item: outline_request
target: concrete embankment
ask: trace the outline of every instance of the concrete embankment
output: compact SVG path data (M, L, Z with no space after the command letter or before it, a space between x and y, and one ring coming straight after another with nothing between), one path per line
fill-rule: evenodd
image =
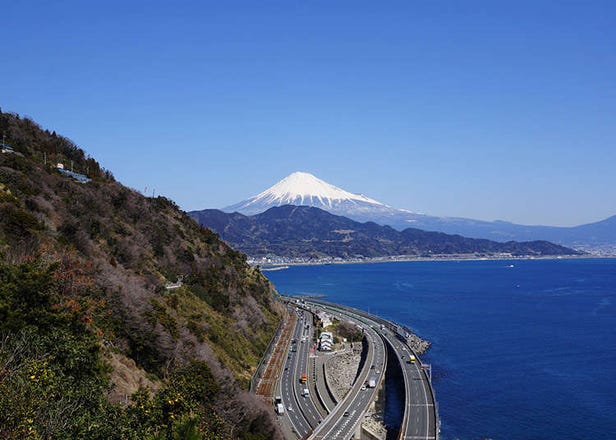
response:
M360 367L360 363L364 347L364 343L360 342L354 342L351 349L351 344L347 343L345 350L340 352L329 358L325 364L325 372L328 385L337 402L341 401L351 388L357 376Z
M335 354L330 357L325 364L325 374L328 388L333 395L336 401L341 401L350 390L357 379L358 375L366 361L367 349L368 341L364 338L361 342L356 342L351 345L348 343L346 349ZM360 438L368 440L385 440L388 433L386 428L382 421L383 417L384 397L383 389L378 394L380 401L369 409L364 420L362 421Z

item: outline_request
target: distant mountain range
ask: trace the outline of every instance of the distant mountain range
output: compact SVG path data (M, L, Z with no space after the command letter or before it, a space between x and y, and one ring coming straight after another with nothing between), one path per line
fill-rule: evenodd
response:
M381 225L388 225L398 230L403 230L409 227L452 234L458 234L473 238L483 238L501 242L512 241L547 240L564 245L586 249L606 247L616 249L616 216L594 223L573 227L529 226L500 221L485 221L454 217L439 217L416 213L408 210L395 208L365 196L349 192L321 180L311 174L303 172L295 172L261 193L242 202L223 208L224 212L237 212L248 215L261 213L272 207L287 205L301 205L314 207L361 222L371 221Z
M338 257L342 258L375 257L406 255L428 257L440 255L473 254L479 256L492 256L500 254L543 256L550 255L576 255L576 251L544 241L501 243L484 239L475 239L435 232L429 232L413 228L398 231L388 226L382 226L372 222L360 223L342 216L336 216L318 208L303 206L286 205L269 209L263 213L249 216L212 209L190 212L189 215L218 234L233 247L242 251L253 257L261 257L269 254L292 258L309 258Z

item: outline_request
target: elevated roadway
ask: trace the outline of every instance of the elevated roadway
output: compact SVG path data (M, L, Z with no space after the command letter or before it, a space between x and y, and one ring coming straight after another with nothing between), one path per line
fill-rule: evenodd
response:
M364 384L373 377L378 384L383 378L387 360L385 348L383 341L373 328L341 310L329 309L339 317L352 321L363 328L368 344L365 362L351 389L341 401L337 404L333 410L313 432L309 439L348 439L354 436L367 410L375 399L378 386L374 388L369 388ZM312 304L313 307L323 307L322 305Z
M391 345L401 365L405 386L405 411L398 439L415 440L423 439L427 440L438 439L439 427L437 408L433 390L426 371L421 368L421 362L418 356L414 353L404 337L397 332L398 326L390 322L357 309L316 300L311 300L314 305L328 308L332 312L343 312L372 328L385 341ZM415 356L415 362L409 362L410 355Z
M366 412L376 397L376 392L383 378L388 359L384 343L389 344L397 358L388 360L401 363L405 389L405 403L404 416L398 438L402 440L438 440L439 432L437 408L432 387L419 358L412 350L405 337L401 336L400 326L357 309L315 300L305 301L304 307L312 310L327 309L330 314L353 322L362 327L368 344L365 362L351 389L340 402L335 402L328 393L322 373L323 356L318 359L310 355L314 332L311 312L301 309L293 335L297 351L289 353L279 385L286 411L286 415L297 438L346 440L354 437ZM365 383L373 377L377 383L377 388L366 388ZM300 383L301 373L308 373L308 384ZM307 397L304 392L305 387L310 390ZM409 361L411 355L415 356L415 362Z

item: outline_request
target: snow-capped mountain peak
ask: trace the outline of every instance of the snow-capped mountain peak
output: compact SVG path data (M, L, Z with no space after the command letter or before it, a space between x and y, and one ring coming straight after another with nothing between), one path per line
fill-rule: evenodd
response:
M548 240L561 244L600 249L609 249L613 252L616 236L615 232L616 216L600 222L570 228L539 226L527 226L504 222L493 222L454 217L438 217L392 207L362 195L352 193L330 184L306 172L294 172L263 192L242 202L222 209L227 212L237 212L250 216L262 213L272 208L284 205L305 205L322 209L332 214L346 217L359 222L372 222L402 230L412 227L429 231L435 231L475 238L485 238L497 241L509 241Z
M309 173L297 171L289 175L271 187L257 195L235 205L223 209L228 212L235 211L250 215L262 212L272 207L290 204L313 206L340 214L345 213L349 210L365 210L369 208L384 209L391 208L386 205L363 195L351 193L324 181Z
M382 205L382 203L364 196L348 192L340 188L330 184L320 179L309 173L297 171L291 174L268 189L257 195L251 200L251 204L263 202L270 203L274 202L281 205L288 204L310 204L310 202L318 200L321 203L331 206L338 201L347 200L354 200L377 205Z

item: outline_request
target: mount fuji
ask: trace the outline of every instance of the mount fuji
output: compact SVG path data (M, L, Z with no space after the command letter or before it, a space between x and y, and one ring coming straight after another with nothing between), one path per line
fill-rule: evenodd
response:
M387 225L401 231L409 227L452 234L457 234L472 238L480 238L503 242L512 241L548 240L552 242L585 250L597 250L607 253L616 253L616 215L599 222L572 227L530 226L516 224L503 221L485 221L454 217L439 217L416 213L408 210L395 208L361 194L355 194L330 184L307 172L294 172L266 190L246 200L222 209L229 213L237 212L246 215L253 215L261 213L271 208L287 205L308 206L319 208L339 216L343 216L359 222L371 221L381 225Z
M308 206L319 208L336 215L344 216L359 221L374 221L380 224L390 224L393 219L401 215L406 218L414 213L409 211L397 209L370 198L364 195L352 193L328 183L307 172L294 172L277 183L259 194L239 203L221 209L228 213L237 212L247 215L252 215L264 212L270 208L287 205Z

